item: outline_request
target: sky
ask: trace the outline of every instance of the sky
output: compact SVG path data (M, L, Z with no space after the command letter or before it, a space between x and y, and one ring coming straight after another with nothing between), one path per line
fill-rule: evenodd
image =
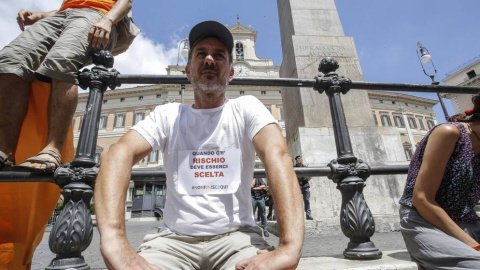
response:
M423 72L416 54L416 45L419 40L428 49L438 72L437 81L443 80L446 74L480 54L480 36L477 31L479 20L480 0L365 0L361 1L343 0L335 0L345 34L354 38L365 81L376 82L430 84L430 79ZM115 68L125 74L166 74L166 66L178 63L178 42L188 35L189 29L199 22L206 20L215 20L230 26L235 25L238 12L242 24L246 26L251 25L258 33L256 45L257 58L272 58L275 65L282 65L282 54L277 6L277 0L244 0L240 1L224 0L136 0L133 5L134 22L142 29L142 33L134 42L128 51L115 59ZM0 39L0 48L6 45L20 33L15 18L21 8L33 11L47 11L57 9L62 0L1 0L0 5L0 24L3 30ZM445 121L439 104L434 107L439 122ZM436 94L408 93L435 99ZM446 100L449 113L454 114L450 102Z

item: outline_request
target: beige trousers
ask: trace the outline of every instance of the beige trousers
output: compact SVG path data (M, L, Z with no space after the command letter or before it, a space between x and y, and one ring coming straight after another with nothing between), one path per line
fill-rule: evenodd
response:
M235 264L243 260L254 256L258 250L265 249L275 249L267 243L263 237L262 230L258 227L243 227L236 231L216 236L207 236L199 237L178 235L170 232L168 233L150 234L145 236L143 244L139 247L137 252L150 263L160 267L165 270L176 269L218 269L225 270L235 269Z

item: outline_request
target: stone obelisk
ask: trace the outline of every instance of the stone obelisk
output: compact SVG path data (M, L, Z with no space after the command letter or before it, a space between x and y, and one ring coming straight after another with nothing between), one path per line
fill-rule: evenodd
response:
M307 78L312 79L319 74L317 69L321 59L328 56L333 57L341 66L336 72L355 81L364 80L353 38L345 36L335 4L333 0L277 0L283 56L283 60L280 70L280 77L289 78ZM287 141L292 156L302 155L305 163L310 166L324 166L337 156L328 99L325 94L318 94L312 88L287 88L282 92L285 117ZM347 94L341 96L355 156L363 160L370 165L393 165L406 164L406 159L401 142L400 133L393 127L377 127L374 123L367 92L363 90L352 89ZM405 175L397 176L378 176L368 178L364 192L365 198L374 216L377 231L387 231L398 228L398 200L403 190ZM341 196L334 183L326 177L317 177L311 180L311 201L312 214L316 221L307 223L307 233L325 233L340 232L339 223Z

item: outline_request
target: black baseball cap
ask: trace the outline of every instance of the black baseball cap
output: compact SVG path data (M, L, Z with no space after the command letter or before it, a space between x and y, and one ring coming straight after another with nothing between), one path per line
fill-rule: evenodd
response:
M199 23L192 28L189 34L189 42L190 50L192 50L197 43L201 40L208 37L215 37L219 39L227 48L230 55L231 55L233 47L233 37L229 29L220 23L216 21L205 21Z

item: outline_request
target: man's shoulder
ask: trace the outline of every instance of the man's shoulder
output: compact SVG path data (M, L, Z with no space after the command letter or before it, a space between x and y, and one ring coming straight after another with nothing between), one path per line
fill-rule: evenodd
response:
M250 95L245 95L237 98L231 99L232 103L234 103L242 105L251 105L252 102L260 102L259 99L254 96Z
M182 105L181 103L167 103L165 104L159 105L154 108L154 112L157 113L163 114L168 113L177 113L181 111Z

